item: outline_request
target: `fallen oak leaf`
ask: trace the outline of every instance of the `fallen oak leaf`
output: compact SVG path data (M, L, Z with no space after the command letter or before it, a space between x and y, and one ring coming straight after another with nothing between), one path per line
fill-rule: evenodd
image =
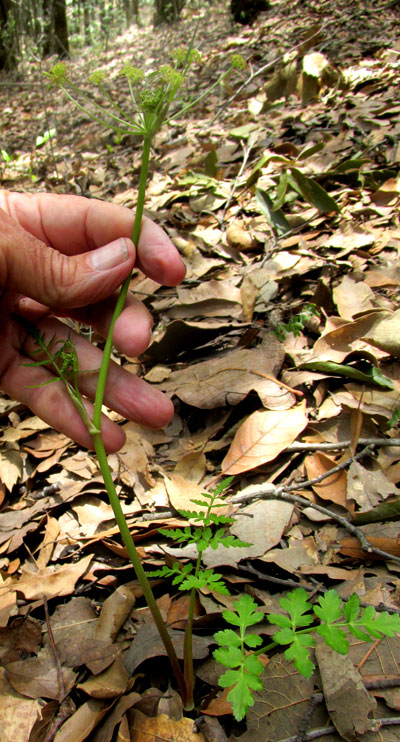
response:
M287 410L260 410L255 412L247 418L237 431L230 448L222 463L221 467L223 474L235 475L254 468L274 459L292 443L307 425L308 421L305 402Z

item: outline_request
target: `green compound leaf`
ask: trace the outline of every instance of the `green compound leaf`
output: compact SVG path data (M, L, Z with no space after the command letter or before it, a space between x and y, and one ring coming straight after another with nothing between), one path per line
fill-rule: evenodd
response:
M239 627L244 631L248 627L257 623L258 623L264 619L264 615L260 611L256 611L257 607L258 607L255 601L247 594L242 594L234 604L236 612L228 610L222 612L223 617L227 622Z
M315 665L310 659L310 653L309 649L315 644L314 638L307 634L305 635L296 635L295 639L289 648L285 652L285 657L288 659L293 661L295 666L304 677L310 677L314 669Z
M213 655L216 660L228 668L235 668L241 665L243 661L243 656L242 652L240 648L236 646L230 646L218 648L214 650Z
M283 628L286 627L291 627L292 623L290 619L287 615L281 614L268 614L266 617L269 622Z
M227 699L232 705L234 717L239 721L246 715L249 706L254 704L253 690L262 690L262 682L258 676L263 670L262 663L254 657L253 658L257 663L257 673L249 673L246 668L242 667L239 670L231 669L224 673L219 680L220 687L228 687L233 686L228 694Z
M352 594L348 600L344 605L343 611L348 624L352 624L356 620L359 615L360 611L360 602L357 594Z
M273 637L275 641L279 644L284 645L289 644L295 641L296 636L296 632L292 628L288 627L285 627L274 633Z
M235 646L239 647L241 645L241 641L239 636L236 632L231 629L227 629L225 630L219 631L214 634L214 639L219 645L224 646Z
M262 674L264 667L262 663L259 658L252 654L250 654L245 657L243 664L243 668L251 675L257 676Z
M338 594L335 590L330 590L318 599L318 605L314 605L314 612L320 620L328 624L330 624L343 616L343 604Z
M193 574L189 575L180 585L180 590L187 590L208 588L220 594L227 595L231 594L222 580L222 575L211 570L204 570L197 575Z
M316 628L318 633L321 637L323 637L326 643L337 652L341 654L347 654L349 647L349 643L345 632L337 626L333 625L322 624Z
M260 636L255 634L246 634L246 635L243 640L244 644L249 647L253 648L262 644L262 640Z
M287 595L287 597L281 598L279 602L282 608L290 615L293 628L300 626L309 626L314 620L312 615L308 613L312 608L308 598L307 592L302 588L298 588Z

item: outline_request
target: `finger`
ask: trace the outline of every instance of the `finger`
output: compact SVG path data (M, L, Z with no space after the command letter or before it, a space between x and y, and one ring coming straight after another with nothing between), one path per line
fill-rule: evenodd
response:
M81 419L69 396L63 383L58 381L48 384L50 380L54 378L52 373L44 367L27 367L21 364L29 363L31 359L22 355L15 354L11 363L2 378L2 388L6 393L26 406L36 415L46 422L54 429L66 435L82 446L93 450L93 440ZM107 453L117 452L124 444L125 436L123 429L102 414L101 427L103 440ZM90 417L93 415L93 406L89 401L84 399L84 403ZM31 385L39 385L34 389Z
M113 334L113 342L118 351L129 357L134 357L144 352L150 343L153 321L151 315L144 305L128 293L123 311L115 323ZM91 327L104 337L107 336L118 294L115 293L112 297L96 305L90 305L81 309L58 312L58 316L69 317L83 324ZM25 297L17 300L14 311L36 324L50 313L48 307Z
M20 223L22 227L47 244L51 245L62 253L72 255L94 249L118 238L131 236L135 213L123 207L93 199L88 199L78 196L54 194L20 194L3 191L0 194L0 207ZM138 264L148 276L164 285L175 285L183 279L185 272L185 267L174 245L162 229L148 219L144 217L138 248Z
M127 238L121 238L90 252L69 257L50 247L31 235L5 213L0 210L0 285L54 308L61 307L77 307L100 301L111 294L131 272L135 258L135 249L132 242Z
M130 373L114 362L110 362L104 399L106 405L126 418L154 428L162 427L170 421L174 411L172 403L167 396L143 380ZM84 338L53 318L47 318L38 324L38 330L45 333L45 339L50 340L55 334L55 341L52 347L61 348L59 343L56 347L56 342L61 339L69 340L73 343L79 359L79 368L83 371L79 375L79 386L81 393L90 399L94 399L96 391L98 372L102 358L102 351L90 343ZM30 335L25 341L24 352L36 360L41 357L35 354L38 346Z

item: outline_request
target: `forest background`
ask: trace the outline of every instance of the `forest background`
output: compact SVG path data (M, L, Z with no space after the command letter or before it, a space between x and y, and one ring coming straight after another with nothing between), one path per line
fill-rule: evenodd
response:
M144 357L115 359L172 395L177 412L169 428L156 432L122 421L128 438L125 448L109 458L131 531L146 567L154 570L177 559L184 566L194 554L170 546L157 529L183 527L180 515L220 473L236 475L226 499L236 520L231 532L252 544L250 548L209 550L204 564L224 574L231 596L200 589L196 600L195 641L197 697L202 719L194 737L288 740L396 740L399 716L399 638L378 639L372 647L354 641L348 657L333 658L318 647L315 675L301 680L281 651L264 659L263 686L243 725L233 722L225 693L216 685L221 669L212 657L213 635L236 594L251 594L263 613L280 612L279 598L300 584L313 597L334 587L344 601L355 592L364 605L399 613L400 411L399 274L399 10L397 2L274 2L249 25L234 24L228 2L174 4L168 23L159 23L158 3L1 2L1 185L7 189L79 194L135 208L141 148L133 136L105 132L49 86L43 73L64 56L73 79L87 91L89 73L101 68L114 99L123 102L127 93L118 71L127 60L149 72L190 40L195 24L202 60L188 80L188 93L204 91L229 68L231 55L241 53L248 67L239 74L226 77L186 117L157 134L145 211L167 230L187 263L187 278L179 288L165 290L136 272L131 286L157 320L151 344ZM166 727L158 714L174 717L164 680L170 672L118 534L94 458L4 395L0 399L0 653L0 731L13 742L142 739L150 734L169 739L190 735L188 726ZM187 615L189 599L166 579L154 582L159 605L170 628L180 633ZM257 630L268 639L272 628L264 621ZM121 597L129 609L122 622Z

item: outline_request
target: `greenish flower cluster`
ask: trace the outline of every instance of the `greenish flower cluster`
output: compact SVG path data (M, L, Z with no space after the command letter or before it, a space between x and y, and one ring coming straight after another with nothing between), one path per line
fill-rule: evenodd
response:
M155 87L145 89L140 91L139 96L140 104L143 110L148 111L156 111L163 98L163 90L161 86Z
M64 63L60 62L54 65L51 70L49 74L51 84L58 86L64 85L68 78L68 72L67 67Z
M233 67L239 70L243 70L247 68L247 64L244 58L241 54L233 54L231 58L231 63Z
M157 76L160 80L169 85L171 89L177 89L183 84L184 80L184 76L176 69L169 65L164 65L159 68L157 72Z
M188 48L182 46L173 50L171 54L172 58L175 60L177 66L181 67L185 65L190 65L196 62L201 63L201 55L197 49L191 49L189 52Z
M105 75L104 71L100 70L95 70L90 74L89 79L90 82L95 85L100 85L104 82Z
M121 70L120 74L125 77L134 84L138 83L144 79L144 74L143 70L135 67L128 63L126 63Z

